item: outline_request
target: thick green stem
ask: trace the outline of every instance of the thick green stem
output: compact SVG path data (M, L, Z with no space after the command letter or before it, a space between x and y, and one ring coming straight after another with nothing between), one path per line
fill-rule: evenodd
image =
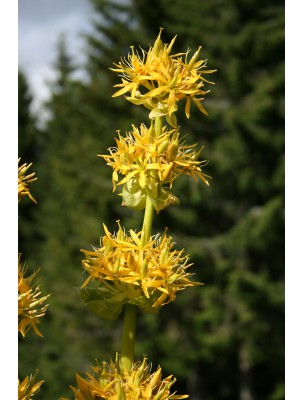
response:
M129 304L125 304L125 314L124 318L122 338L121 347L121 368L130 372L134 358L134 352L135 338L137 315L137 306Z
M135 334L136 330L137 310L137 306L129 304L125 304L125 315L124 317L123 328L121 350L121 368L130 372L134 358ZM141 245L143 248L149 240L151 235L154 207L152 202L149 196L147 196L142 230ZM156 118L155 123L156 136L158 137L162 131L162 118ZM147 264L148 263L144 262L142 268L142 275L146 275Z
M151 233L153 218L154 207L152 201L149 196L147 196L146 201L145 211L143 224L142 231L142 238L141 243L142 247L149 241L151 234ZM155 125L156 137L160 136L162 132L162 119L161 117L157 117L156 119L155 117Z
M155 120L155 125L156 135L157 137L161 135L162 131L162 126L163 120L162 122L162 117L156 117Z
M142 230L142 238L141 243L142 247L149 241L151 234L153 218L154 207L152 202L149 196L147 196L146 200L146 204L144 218Z
M123 325L122 341L121 346L121 368L130 371L134 359L135 335L136 330L137 310L137 306L126 303L125 308L125 313ZM153 219L153 213L154 209L153 204L149 197L147 195L146 205L143 224L142 233L141 243L142 247L148 242L151 234L152 223ZM147 264L145 261L142 266L142 274L146 276L145 269L147 268Z

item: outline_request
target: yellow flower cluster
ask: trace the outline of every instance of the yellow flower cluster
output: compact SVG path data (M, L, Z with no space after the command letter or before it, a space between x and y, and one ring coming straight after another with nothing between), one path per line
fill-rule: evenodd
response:
M18 400L30 400L40 389L41 384L45 381L42 380L38 382L35 382L36 376L38 372L37 370L33 376L28 376L20 383L19 379L18 382Z
M34 282L38 271L27 277L25 277L26 270L24 265L20 263L21 255L19 253L18 262L18 330L24 338L32 327L34 331L38 336L43 336L36 326L40 323L39 319L46 314L45 313L48 306L44 304L49 296L41 296L40 288ZM24 164L19 167L20 157L18 160L18 203L25 197L27 196L36 203L36 201L29 191L28 183L35 181L38 178L34 178L35 173L27 175L26 174L31 165ZM35 382L38 371L36 370L35 374L27 377L20 382L18 378L18 400L30 400L40 389L40 387L44 381L43 380Z
M148 52L141 49L141 54L132 47L132 51L127 58L122 58L120 62L114 64L117 68L111 69L122 77L122 83L114 86L121 88L112 96L114 97L122 95L129 92L131 96L126 96L126 99L136 105L144 105L147 109L151 110L149 117L152 118L162 116L166 116L168 121L172 126L176 126L176 120L173 116L177 109L177 103L184 98L186 99L185 109L185 113L188 119L190 116L190 107L192 100L203 114L207 113L201 102L209 91L203 90L205 82L212 84L214 82L207 81L202 74L210 74L217 70L206 70L207 60L198 60L201 47L196 51L189 61L188 58L189 52L170 55L176 36L171 40L170 44L163 44L161 40L161 30L153 46L149 48Z
M28 170L31 166L32 164L26 165L28 164L24 164L19 167L18 168L18 202L20 202L22 198L28 196L32 201L36 203L36 201L32 195L31 194L28 188L28 183L35 181L38 178L34 178L35 173L31 173L30 175L26 175L26 174ZM18 160L18 165L20 161L20 157Z
M19 254L18 263L18 330L24 338L28 331L32 328L38 336L43 336L38 329L36 325L40 323L39 319L44 315L48 305L44 305L45 302L50 295L42 296L40 290L39 286L35 286L34 282L37 272L37 271L31 275L25 278L25 268L20 262L20 256Z
M105 235L101 238L101 247L93 251L81 250L84 254L83 267L90 274L82 286L85 287L92 280L112 291L114 301L121 301L120 310L124 303L136 304L146 312L157 312L161 306L175 300L177 292L200 283L189 281L190 274L185 271L192 264L188 264L188 256L183 255L184 251L173 250L172 238L165 235L150 237L146 244L142 232L137 233L131 229L127 236L120 225L117 234L112 235L104 224Z
M130 371L124 370L120 371L118 356L115 362L111 361L109 364L105 362L92 368L94 374L86 372L87 377L86 379L77 374L76 377L78 388L70 386L75 396L74 400L99 400L103 399L114 400L120 399L125 400L178 400L188 398L188 395L178 395L174 393L171 394L171 387L175 382L175 378L171 375L162 380L162 372L160 367L153 373L150 372L152 366L147 364L146 358L141 362L134 363ZM68 400L62 398L59 400Z
M190 176L197 181L198 178L208 185L207 176L202 171L202 167L206 164L206 160L200 162L198 159L203 147L198 151L195 150L196 145L186 145L180 138L180 134L177 129L168 130L164 126L160 135L156 135L156 130L153 123L149 129L142 123L139 129L133 125L132 131L127 133L125 137L121 136L119 132L116 141L117 146L109 149L110 155L101 155L113 169L112 179L114 191L116 188L116 184L123 185L122 194L124 205L139 210L144 209L146 202L146 196L149 196L153 203L154 207L158 212L170 204L175 204L179 202L175 195L166 189L171 188L175 179L182 174ZM123 175L123 179L119 180L119 175Z

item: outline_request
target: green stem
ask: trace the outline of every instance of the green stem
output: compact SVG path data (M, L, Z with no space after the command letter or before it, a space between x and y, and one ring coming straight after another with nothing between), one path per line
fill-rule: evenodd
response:
M162 132L162 123L163 125L162 117L156 117L155 119L155 123L156 137L160 136Z
M135 336L136 329L137 311L137 306L126 303L125 308L125 313L123 325L122 341L121 346L121 368L130 372L134 358ZM147 195L146 205L142 230L143 230L141 242L142 247L148 242L151 234L152 223L153 219L153 209L154 211L153 203ZM144 270L147 268L147 264L145 261L142 266L142 274L146 274Z
M135 338L137 315L137 306L126 303L125 308L125 314L124 318L122 338L121 347L121 368L130 372L134 358L134 352Z
M141 243L142 247L149 241L151 234L153 218L154 207L152 201L149 196L147 196L146 201L145 211L143 224L142 231L142 238ZM162 118L160 117L156 117L155 120L155 125L156 137L160 136L162 132Z
M141 243L142 247L149 241L151 234L153 218L154 207L152 202L149 196L147 196L146 200L146 204L144 218L142 229L142 238Z
M121 368L130 372L134 358L135 336L136 329L137 313L137 306L126 303L125 308L125 313L123 325L122 341L121 346ZM147 196L142 230L141 245L143 248L149 240L151 235L154 207L152 201L149 196ZM162 130L162 118L156 118L155 123L156 135L157 137L161 134ZM144 262L142 268L142 274L145 275L146 273L147 264L148 263Z

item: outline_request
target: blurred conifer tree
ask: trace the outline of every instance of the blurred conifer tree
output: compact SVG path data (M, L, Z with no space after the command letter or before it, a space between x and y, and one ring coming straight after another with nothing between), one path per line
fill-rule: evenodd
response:
M28 164L33 163L31 170L32 172L36 171L33 168L38 160L41 146L41 138L39 129L37 127L37 121L31 109L33 100L32 94L25 74L21 69L18 72L18 155L21 159L21 164L26 163ZM33 215L35 207L32 207L32 202L28 199L24 199L26 200L19 204L18 211L19 215L18 228L19 251L23 253L23 259L30 259L33 252L32 246L32 242L38 240L37 234L34 225L34 219ZM34 182L33 187L33 195L35 198L36 184ZM27 267L31 268L31 264Z
M182 371L188 382L188 392L196 399L284 399L284 6L283 2L267 1L262 4L243 0L207 2L177 0L168 7L166 2L159 0L151 13L157 14L154 23L146 22L152 32L162 25L170 38L177 34L177 51L188 47L194 50L201 44L211 68L219 68L215 78L216 84L205 103L210 116L204 119L193 109L193 117L181 126L192 133L194 141L206 145L205 156L210 162L207 169L213 178L210 189L200 188L188 181L181 184L181 207L169 209L164 213L170 227L174 226L174 236L179 244L184 244L194 260L198 277L205 283L205 287L189 291L172 306L170 317L168 308L162 314L163 319L150 322L154 333L164 329L155 342L160 354L146 341L155 359L171 368L172 373L180 377ZM143 19L150 14L143 11L149 7L144 1L135 1ZM183 329L177 329L180 324L188 328L186 336ZM170 359L168 353L174 351L175 357ZM180 312L183 303L187 313Z

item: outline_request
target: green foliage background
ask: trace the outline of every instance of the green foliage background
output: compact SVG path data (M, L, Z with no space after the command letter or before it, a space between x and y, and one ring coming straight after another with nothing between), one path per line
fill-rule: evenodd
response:
M74 287L80 286L84 280L79 249L98 245L104 222L112 230L116 230L116 220L120 219L126 228L141 229L142 213L134 213L120 206L120 197L112 192L111 171L97 154L107 154L107 148L114 145L115 130L128 131L132 124L148 123L147 112L119 98L112 99L113 87L120 80L108 69L123 55L127 55L130 45L146 47L154 42L160 26L164 28L162 39L167 43L177 33L175 51L195 50L202 44L202 57L208 58L208 67L219 69L212 77L216 84L204 103L210 115L205 117L193 108L190 121L180 113L181 132L188 134L188 141L204 145L203 157L210 161L205 171L213 177L210 188L183 178L177 181L176 193L180 199L180 207L170 207L156 216L153 229L155 233L167 227L180 248L184 247L191 256L195 278L206 285L181 292L175 302L163 308L158 316L139 315L136 350L137 357L147 354L154 367L161 365L165 375L173 374L178 378L174 386L179 393L188 393L193 400L284 400L284 2L271 0L260 2L252 0L193 0L157 1L137 0L128 1L92 0L95 10L94 33L84 37L87 53L85 69L88 79L84 82L73 78L78 67L70 56L63 37L59 38L55 68L58 78L53 82L51 99L45 107L51 115L44 129L38 128L35 118L30 112L31 97L25 74L19 72L19 153L23 162L32 163L38 179L30 188L39 205L23 202L20 206L19 247L30 271L40 267L41 286L44 293L51 292L48 311L40 326L45 339L30 334L19 342L19 376L23 377L38 368L45 382L37 399L54 399L64 395L73 398L69 385L75 383L75 373L89 370L95 359L110 359L120 347L121 319L111 322L103 321L86 310Z

